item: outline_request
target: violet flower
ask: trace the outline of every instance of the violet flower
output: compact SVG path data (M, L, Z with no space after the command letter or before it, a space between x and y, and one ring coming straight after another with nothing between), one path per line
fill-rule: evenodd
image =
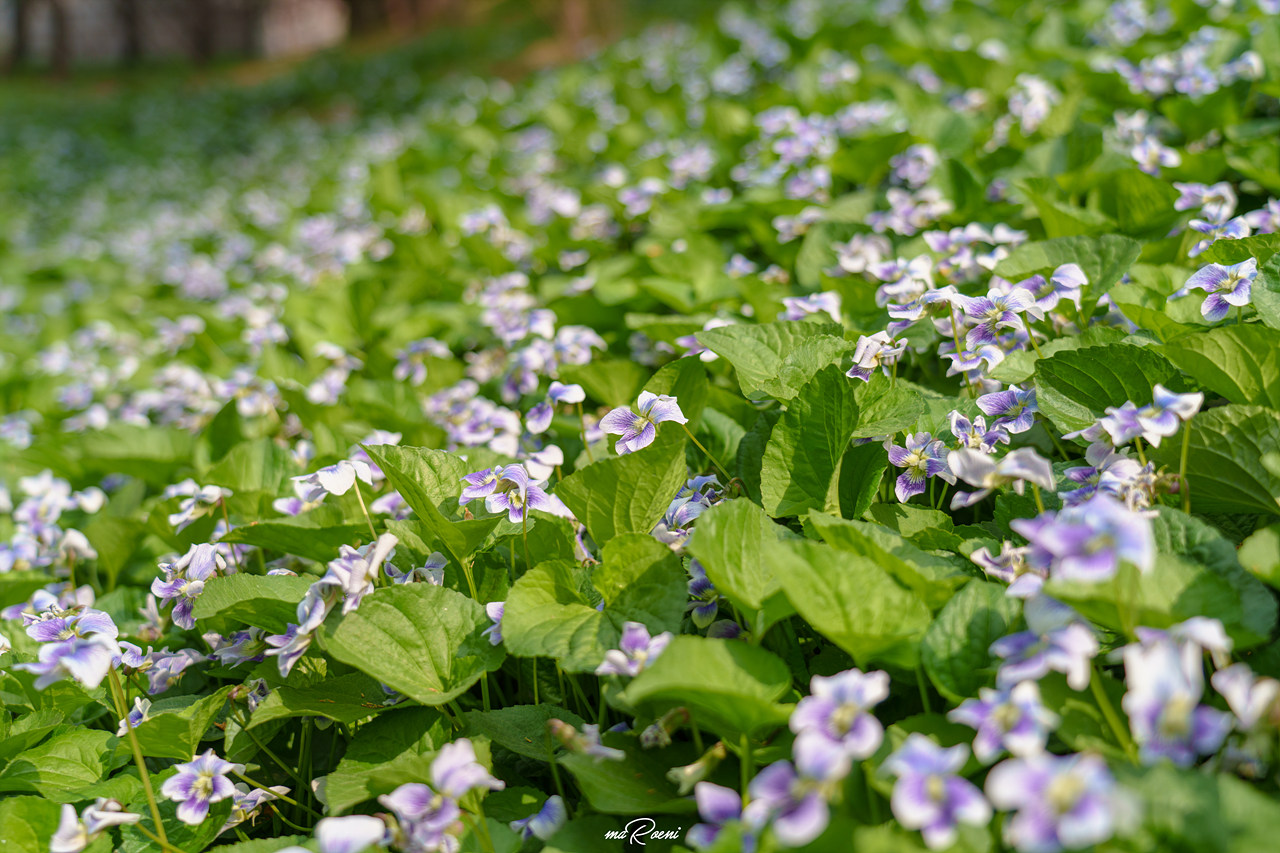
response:
M380 818L368 815L357 814L337 817L326 817L317 822L315 829L315 837L321 853L363 853L373 846L384 846L390 841L390 834L386 825Z
M935 440L929 432L908 434L904 447L891 444L887 439L886 446L889 460L895 467L907 469L896 479L895 493L899 502L905 503L912 497L926 492L925 483L928 478L936 476L953 485L956 480L947 466L946 455L947 449L941 440Z
M117 800L99 797L90 805L86 806L78 816L73 805L63 803L59 825L50 840L49 853L80 853L111 827L134 824L141 820L141 815L125 811L125 806Z
M1241 307L1250 304L1252 285L1257 276L1257 259L1250 258L1242 262L1228 266L1212 263L1202 268L1191 276L1185 285L1170 298L1182 295L1193 289L1204 290L1207 295L1201 307L1202 316L1213 323L1225 318L1232 307Z
M782 301L785 310L778 315L778 320L797 321L802 320L810 315L825 313L834 322L838 324L842 323L841 312L841 299L839 294L833 291L810 294L802 297L783 297Z
M161 794L178 803L177 816L182 822L191 825L199 825L207 817L210 805L234 795L235 789L228 775L233 771L243 770L242 766L218 758L213 750L209 749L189 762L175 765L178 773L165 781L161 787Z
M206 580L226 568L226 563L211 544L193 545L185 555L174 563L161 565L166 577L153 579L150 590L162 602L173 602L172 618L174 623L184 629L194 628L195 619L192 613L196 598L203 592Z
M334 464L320 469L314 473L290 478L296 483L306 488L306 493L300 495L304 501L311 502L322 500L325 495L341 496L351 489L358 478L372 487L374 478L370 464L361 460L342 460Z
M1155 542L1150 518L1144 514L1131 511L1124 504L1105 494L1097 494L1086 501L1057 511L1048 511L1032 519L1016 519L1010 522L1011 528L1031 542L1030 562L1047 565L1052 577L1063 580L1102 581L1114 576L1122 562L1130 562L1142 572L1152 570L1155 559Z
M909 735L904 743L884 761L883 769L898 777L893 790L890 804L894 815L905 828L921 831L926 845L931 849L941 849L951 846L957 838L957 823L963 823L975 826L985 826L991 820L992 808L976 786L957 774L968 758L968 749L963 744L944 749L924 735L917 732Z
M967 699L947 715L948 719L974 728L977 732L973 744L974 757L985 764L990 763L1006 751L1016 756L1029 756L1045 751L1050 731L1058 725L1059 717L1042 704L1038 684L1033 681L1024 681L1011 688L993 689L981 687L978 699Z
M558 381L551 381L548 392L548 399L554 404L573 404L585 402L585 392L581 385L575 384L565 384Z
M1166 389L1158 382L1153 388L1153 402L1138 411L1137 420L1142 429L1142 438L1154 446L1159 446L1163 437L1169 437L1176 433L1182 423L1189 421L1200 409L1204 401L1204 394L1200 392L1177 394Z
M986 497L995 489L1010 484L1018 495L1023 494L1026 482L1051 491L1054 487L1054 477L1051 464L1032 448L1024 447L1015 450L998 460L978 451L963 448L949 453L947 459L949 469L959 479L980 488L972 493L958 492L954 495L950 505L952 510L976 503Z
M1038 411L1035 388L1023 390L1011 385L1007 390L984 395L977 398L976 403L979 409L988 416L994 417L993 428L1002 429L1012 434L1018 434L1028 431L1034 426L1035 416Z
M595 670L596 675L612 675L635 676L661 654L672 639L671 632L663 632L655 636L651 637L647 627L641 623L631 621L624 623L619 649L606 651L604 660Z
M13 669L31 672L38 676L34 683L36 690L42 690L54 683L69 677L91 690L98 687L105 678L120 654L120 649L115 639L104 634L94 634L87 637L76 636L66 640L46 643L39 648L37 662L13 664Z
M514 523L522 523L528 510L539 510L563 517L569 515L569 511L557 497L550 495L537 483L531 480L525 468L518 463L504 467L501 476L495 483L493 493L485 498L485 508L491 512L506 512L509 520Z
M1129 644L1123 651L1128 691L1122 699L1122 706L1128 716L1140 759L1149 764L1167 758L1178 766L1187 767L1194 763L1197 756L1215 754L1234 724L1231 715L1199 703L1203 694L1203 663L1194 646L1166 641L1150 644Z
M1113 778L1100 756L1086 754L1058 757L1046 753L1025 758L1009 759L994 768L986 779L986 794L993 805L1003 810L1012 810L1016 813L1004 823L1005 841L1022 853L1052 853L1064 849L1081 849L1111 838L1116 825L1119 799Z
M509 822L509 828L523 840L535 837L546 842L567 823L567 809L562 798L552 794L538 811L529 817Z
M1226 701L1228 706L1235 715L1239 729L1248 732L1253 730L1264 720L1274 726L1280 717L1277 712L1280 695L1280 681L1269 677L1256 677L1248 665L1244 663L1237 663L1214 672L1210 680L1214 688Z
M741 796L737 791L705 781L700 781L694 787L694 796L701 822L691 827L685 837L685 842L695 850L703 850L713 846L726 825L741 819L743 809ZM742 853L753 853L756 845L754 836L745 833L742 839Z
M492 624L482 632L482 636L486 636L491 644L495 646L502 644L503 640L501 625L504 614L505 602L490 602L485 605L486 614Z
M1008 432L1002 427L994 427L988 431L984 416L979 415L972 420L958 411L953 411L950 416L950 427L952 435L957 439L960 447L983 452L989 454L993 453L997 444L1007 444L1011 441Z
M125 737L130 729L137 729L140 724L150 719L149 712L153 702L143 697L135 697L133 709L128 712L127 717L119 722L117 733L117 737Z
M624 407L615 408L601 419L600 424L605 433L620 435L614 449L620 455L637 451L651 444L657 435L657 424L668 421L684 424L688 422L674 397L642 391L638 399L639 414L633 413L630 408Z
M785 847L803 847L819 837L826 829L830 818L828 802L850 770L851 762L848 754L816 739L798 739L793 748L794 763L784 760L775 762L761 770L748 786L749 802L743 810L743 821L753 833L759 833L767 825L771 826L775 838Z
M1039 596L1029 600L1023 609L1029 630L1001 637L990 645L991 654L1004 660L997 673L997 687L1010 687L1027 680L1038 680L1051 671L1064 673L1071 688L1078 691L1088 688L1092 661L1099 651L1098 639L1070 608L1044 596Z
M853 366L846 373L847 377L868 381L875 369L894 364L906 349L905 343L896 342L884 331L868 336L860 336L857 342L853 358Z
M1023 288L1014 288L1007 293L1002 293L996 289L990 290L986 296L963 298L961 303L966 318L975 325L967 331L965 342L968 349L976 349L979 345L996 343L999 337L998 330L1002 328L1022 328L1023 323L1019 316L1035 303L1032 294Z
M459 505L465 505L471 501L492 495L503 472L504 466L498 465L493 467L465 475L461 480L466 484L459 499Z
M406 572L401 571L389 562L384 563L383 570L388 577L396 584L406 584L420 581L439 586L443 584L443 570L448 561L439 551L433 551L423 565L413 568Z
M56 605L33 616L22 615L27 635L33 639L42 642L57 642L79 637L99 635L105 638L116 639L120 632L111 617L106 612L86 607L73 610L63 610Z
M1001 552L994 556L987 547L980 548L971 553L970 559L981 568L988 576L1009 584L1006 595L1016 598L1029 598L1040 593L1047 576L1047 569L1041 566L1031 564L1027 558L1031 549L1025 546L1016 546L1007 540L1001 543Z
M591 756L597 763L602 760L621 761L627 756L624 751L602 745L599 724L586 724L580 733L573 725L552 717L547 723L548 730L554 739L560 742L569 752Z
M825 743L825 748L839 750L856 760L868 758L878 750L883 740L884 730L878 719L871 713L873 708L888 698L890 678L885 671L864 672L854 668L829 677L813 676L810 683L811 694L798 702L790 718L789 727L800 738L816 738Z

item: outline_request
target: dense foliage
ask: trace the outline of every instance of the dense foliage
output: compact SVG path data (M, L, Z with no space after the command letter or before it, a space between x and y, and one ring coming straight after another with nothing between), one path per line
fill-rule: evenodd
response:
M530 851L687 850L1252 851L1275 846L1280 698L1280 170L1280 5L1273 0L1085 3L798 1L724 8L706 25L661 24L586 61L516 82L463 76L426 84L405 61L371 61L341 98L323 62L267 90L98 107L75 130L7 121L0 247L0 608L0 847L23 851ZM309 109L280 113L280 92L306 92Z

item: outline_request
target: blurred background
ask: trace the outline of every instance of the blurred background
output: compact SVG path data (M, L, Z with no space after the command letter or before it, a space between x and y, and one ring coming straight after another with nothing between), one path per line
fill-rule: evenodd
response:
M686 3L638 3L627 0L0 0L0 56L8 74L49 73L63 77L83 69L103 70L178 63L206 66L215 62L296 58L349 42L390 39L395 41L442 28L538 23L545 38L553 38L559 51L579 52L599 40L618 36L634 12L652 13L655 5L674 11Z

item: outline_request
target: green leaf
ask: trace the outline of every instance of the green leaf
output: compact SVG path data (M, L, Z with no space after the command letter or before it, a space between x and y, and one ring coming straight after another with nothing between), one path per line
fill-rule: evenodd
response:
M1280 410L1280 331L1257 324L1217 326L1201 333L1183 336L1163 347L1162 352L1175 365L1205 387L1222 396L1232 403L1264 405Z
M877 524L840 518L827 514L811 512L805 519L826 543L837 549L869 558L914 592L931 609L939 608L951 598L957 588L969 581L974 576L969 561L955 555L934 554L921 549L904 538Z
M537 705L514 705L489 711L468 711L463 715L469 733L486 736L494 743L522 756L545 762L555 750L559 748L559 744L548 739L547 722L551 719L559 719L581 728L585 721L574 713L558 706L546 703Z
M543 853L622 853L626 846L625 840L605 837L607 832L619 830L619 825L617 821L602 815L587 815L570 820L543 846Z
M270 439L264 439L237 444L216 464L204 475L203 482L228 488L238 495L247 492L264 492L276 496L284 490L290 476L296 473L296 466L289 450Z
M362 673L354 673L334 678L328 678L312 686L305 687L281 686L273 690L261 701L249 720L248 728L252 729L274 720L303 716L322 717L349 725L385 710L386 695L377 681Z
M868 511L878 494L884 473L888 466L887 451L881 442L871 442L862 444L852 444L845 452L841 460L837 488L840 514L847 519L860 518Z
M912 667L916 657L916 644L930 623L930 610L915 594L898 583L871 558L838 550L827 545L806 540L764 541L760 557L778 579L797 612L817 630L855 658L860 666L875 660Z
M670 767L690 762L698 757L688 750L680 757L677 749L670 747L660 751L640 752L635 738L607 732L601 739L605 746L623 750L626 754L622 761L603 759L580 753L564 754L557 761L571 773L589 804L595 811L607 814L637 815L682 814L694 811L696 807L692 799L679 797L675 788L665 777Z
M616 614L624 621L643 622L654 632L679 630L687 599L687 576L678 557L667 547L650 536L642 534L622 534L606 542L602 550L602 562L593 571L592 582L603 598L607 614Z
M1140 406L1151 402L1153 384L1168 383L1178 372L1168 360L1151 349L1125 344L1110 344L1104 346L1064 351L1037 361L1034 372L1037 403L1040 409L1063 433L1087 428L1106 413L1104 409L1131 401Z
M825 509L831 500L832 484L859 417L854 385L836 365L821 370L802 388L774 428L765 449L761 470L763 501L766 512L775 517L798 515L809 509Z
M444 716L435 710L414 707L392 709L360 728L335 769L318 781L317 797L329 806L329 814L341 814L366 801L391 792L402 783L430 781L431 756L452 738L452 730Z
M501 520L500 516L454 522L449 519L458 511L457 499L462 490L461 479L466 472L466 465L452 454L427 448L374 445L365 448L370 457L386 475L389 482L403 497L425 527L437 538L454 562L460 565L466 564L473 553L484 541Z
M1196 615L1219 619L1238 649L1245 649L1267 640L1277 620L1276 600L1263 584L1240 565L1234 545L1207 523L1169 507L1160 507L1152 525L1157 553L1153 568L1142 574L1127 565L1111 580L1099 583L1050 581L1045 591L1071 605L1088 618L1116 630L1127 630L1137 625L1164 628Z
M1080 266L1089 283L1088 289L1091 296L1101 296L1124 275L1140 254L1141 244L1133 238L1116 235L1072 236L1023 244L996 265L994 273L1015 283L1037 274L1050 274L1059 266L1066 263L1075 263Z
M1119 772L1119 782L1138 796L1145 807L1141 816L1139 843L1142 849L1186 850L1201 853L1246 853L1274 848L1276 826L1280 825L1280 802L1247 782L1227 774L1175 769L1166 762L1148 769L1124 768Z
M64 722L65 716L59 711L52 709L40 709L22 715L4 730L0 742L0 762L6 761L37 744Z
M649 533L659 521L687 476L684 447L684 435L677 424L665 424L653 444L637 452L600 460L581 469L560 481L555 492L583 524L596 542L602 544L620 533Z
M679 635L672 640L663 654L633 679L624 692L625 701L634 706L649 705L657 715L675 707L687 707L696 722L727 738L755 735L786 723L791 706L777 704L791 685L791 672L783 660L765 649L738 641Z
M1259 266L1259 274L1252 285L1252 304L1259 318L1264 324L1273 329L1280 329L1280 252Z
M329 526L319 526L305 514L295 517L249 523L235 528L220 538L219 542L245 544L326 563L337 558L341 546L369 540L367 524L340 524Z
M836 324L805 321L780 321L766 324L742 324L697 332L697 337L700 343L733 364L742 392L749 397L773 396L770 390L779 391L778 381L787 358L812 339L822 337L843 339L843 328ZM791 364L793 369L816 358L816 351L810 350Z
M499 668L505 655L501 647L492 645L482 632L491 625L482 604L450 589L427 584L414 584L376 590L363 599L359 608L322 627L324 652L425 705L441 705L469 690L485 673Z
M1280 589L1280 523L1256 531L1243 542L1238 552L1239 561L1248 571L1274 589Z
M217 714L221 711L232 688L224 687L205 697L183 697L176 700L160 700L153 705L148 718L136 728L135 734L144 755L157 758L170 758L188 762L200 752L199 743L210 727ZM169 701L188 704L175 710L169 710L167 706ZM122 743L118 749L127 747Z
M752 617L750 626L758 632L793 612L780 585L760 556L765 541L778 539L787 533L786 529L775 523L755 504L744 498L738 498L713 506L699 517L686 549L699 561L716 590L736 606L752 614L765 613L763 623Z
M991 658L988 648L995 640L1011 632L1018 619L1021 607L1018 600L1006 596L1004 585L975 580L966 585L944 606L925 633L920 654L925 671L941 694L954 702L976 695L978 688L991 682Z
M1043 357L1047 357L1060 352L1110 344L1120 342L1127 335L1122 329L1106 326L1094 326L1087 329L1081 334L1057 338L1040 345L1039 353L1032 349L1013 351L989 373L990 377L1006 384L1016 384L1024 382L1032 378L1036 363Z
M1190 423L1190 441L1187 468L1192 508L1197 513L1244 513L1280 515L1280 475L1268 470L1262 462L1267 455L1280 452L1280 413L1260 406L1227 405L1198 413ZM1175 471L1179 469L1182 438L1178 436L1151 450L1154 461Z
M96 729L75 728L56 735L38 746L27 750L9 762L0 773L0 792L36 793L54 799L64 798L72 792L101 780L109 769L109 762L116 738L110 733Z
M49 853L50 840L59 825L61 808L58 802L43 797L29 796L10 796L0 800L0 846L8 853Z
M592 672L602 660L606 651L615 647L620 637L619 627L602 612L597 610L583 588L590 584L582 567L574 563L559 560L540 563L520 577L512 587L505 602L502 630L505 646L512 655L523 657L550 657L558 660L561 668L568 672Z
M1238 239L1219 239L1214 242L1195 259L1198 264L1218 263L1225 265L1233 265L1254 257L1261 265L1280 252L1280 233L1266 233Z
M82 531L98 553L97 566L100 573L106 576L108 587L112 586L121 571L125 568L140 545L145 533L145 526L137 519L98 514Z
M890 435L911 429L925 412L925 401L905 383L896 383L883 376L875 375L867 382L857 382L854 395L858 408L858 422L852 438L869 438Z
M233 575L213 577L206 582L204 590L194 603L193 615L198 620L221 616L275 633L284 633L289 622L297 622L296 609L315 577L279 575L263 576L238 573Z
M653 632L678 631L687 599L685 573L669 549L647 536L626 535L607 542L602 553L603 563L596 568L593 578L579 565L565 561L547 561L539 564L516 581L506 599L503 622L504 644L512 654L523 657L553 657L566 672L591 672L598 666L607 650L617 647L625 621L643 622ZM605 602L604 611L597 610L591 588L593 579Z
M649 370L636 362L628 360L601 358L584 365L561 365L559 369L561 381L570 384L580 384L591 398L613 407L633 405L649 376Z

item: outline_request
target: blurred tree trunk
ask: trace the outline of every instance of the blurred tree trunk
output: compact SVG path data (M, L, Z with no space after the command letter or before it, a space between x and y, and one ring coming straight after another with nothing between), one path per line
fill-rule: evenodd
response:
M69 72L71 61L71 31L70 20L64 0L49 0L50 8L52 36L51 59L51 66L54 74L61 77L66 76Z
M139 11L139 0L116 0L116 10L122 34L122 47L121 60L127 66L136 66L142 58L141 21Z
M349 32L354 35L363 34L380 29L386 22L385 8L381 0L343 0L349 11Z
M26 0L13 0L12 11L12 25L13 39L10 52L6 62L6 68L11 73L15 71L27 60L28 46L28 26L30 3Z
M215 10L213 0L185 0L189 5L191 15L190 21L193 57L198 64L207 64L213 59L216 47L215 34Z

